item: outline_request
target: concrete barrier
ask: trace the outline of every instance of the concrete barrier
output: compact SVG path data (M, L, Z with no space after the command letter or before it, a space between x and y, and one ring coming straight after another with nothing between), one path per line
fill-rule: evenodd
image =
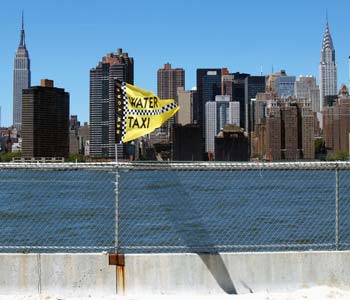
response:
M235 294L239 294L264 291L271 292L280 292L325 285L345 289L350 289L350 251L326 252L311 252L245 253L202 254L152 254L126 255L123 261L124 265L122 273L118 272L116 265L109 265L109 258L107 254L0 254L0 294L28 294L32 295L39 294L68 297L107 296L115 295L117 286L119 287L118 294L123 294L127 296L144 295L167 295L194 294L198 295ZM123 278L116 278L116 273L121 274Z
M193 254L161 254L139 255L126 255L125 260L125 295L152 294L220 294L224 293L239 294L264 291L271 292L281 292L324 285L346 289L350 289L350 251L326 252L322 251L318 252L311 251L307 252L241 253L205 254L201 255Z
M57 295L68 297L78 296L97 296L112 295L116 293L116 271L115 266L108 265L108 254L0 254L0 294L6 295L11 294L27 294L34 295L38 294Z

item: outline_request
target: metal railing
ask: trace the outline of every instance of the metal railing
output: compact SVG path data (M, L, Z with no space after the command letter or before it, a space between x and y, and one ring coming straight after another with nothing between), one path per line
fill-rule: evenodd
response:
M325 163L321 162L261 163L142 163L87 163L83 164L65 163L56 164L36 163L16 163L0 164L0 252L98 252L102 251L125 253L180 252L269 251L314 250L344 250L350 248L350 163L345 162Z

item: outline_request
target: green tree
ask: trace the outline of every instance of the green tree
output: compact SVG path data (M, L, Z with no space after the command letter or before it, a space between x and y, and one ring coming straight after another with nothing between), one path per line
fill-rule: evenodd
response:
M344 161L348 160L349 156L348 152L344 151L337 151L337 152L327 155L327 160L330 161Z
M322 138L316 138L315 141L315 152L316 154L320 153L324 153L326 149L325 150L325 146L324 139Z
M11 160L15 157L21 157L21 152L0 152L0 161L3 162L8 162L13 161Z
M81 154L69 154L69 156L67 160L67 162L85 162L85 156Z

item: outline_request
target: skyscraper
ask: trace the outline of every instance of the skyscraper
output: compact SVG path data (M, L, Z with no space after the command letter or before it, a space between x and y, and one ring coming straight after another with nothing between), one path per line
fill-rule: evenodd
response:
M266 108L266 117L262 118L255 126L255 131L253 135L254 139L254 148L253 155L257 155L274 161L283 159L288 160L304 159L311 160L315 158L314 137L314 114L305 98L300 99L291 97L292 98L284 99L279 98L274 100L268 100ZM262 133L265 136L263 141L256 138ZM256 102L262 102L260 100Z
M215 136L224 128L226 124L229 124L239 126L240 121L239 114L239 102L234 102L230 101L230 96L226 95L215 95L215 101L208 101L206 104L206 109L205 114L206 118L205 135L205 151L213 155L215 152Z
M23 90L22 147L22 151L23 157L31 158L52 157L68 157L69 151L69 94L64 89L54 87L54 82L51 80L42 80L40 86L36 86Z
M320 87L320 111L322 112L324 107L327 105L326 98L328 96L332 96L337 95L337 68L335 60L335 51L332 40L331 35L329 29L328 18L326 24L326 29L323 40L322 44L321 55L321 59L319 67Z
M193 91L190 91L184 90L183 86L176 89L178 90L177 91L178 103L181 108L177 113L175 116L176 123L184 125L188 124L193 123Z
M291 160L295 160L299 158L298 151L298 111L296 106L292 106L288 104L281 107L281 145L282 159Z
M279 106L275 105L269 107L266 120L266 135L265 133L266 141L266 156L269 161L276 161L281 160L281 110Z
M197 91L195 98L193 110L194 110L194 118L201 127L203 136L205 132L205 126L206 116L205 118L206 104L207 102L215 100L215 96L221 94L221 69L217 68L205 68L203 69L197 69L196 73Z
M311 160L315 158L315 150L314 127L314 114L311 108L309 107L301 107L299 108L301 120L301 127L299 130L299 136L301 133L302 158L305 159L311 159Z
M245 128L245 116L246 112L245 97L245 79L251 75L249 74L236 72L236 73L231 74L233 75L232 90L232 100L240 103L240 126L241 128Z
M158 69L157 74L157 94L160 99L174 99L178 102L177 88L181 87L185 88L185 72L183 68L178 68L172 69L170 63L164 64L164 68ZM167 121L162 127L169 135L170 128L174 122L175 116Z
M90 152L90 156L96 158L115 158L115 145L116 141L115 120L115 106L114 79L117 78L133 85L134 65L133 58L128 56L128 53L123 53L122 49L118 49L117 53L109 53L98 63L97 67L90 70ZM118 155L122 159L124 149L122 144L119 144Z
M172 143L172 159L182 161L199 161L203 159L202 146L201 148L202 140L202 136L201 129L199 124L189 124L183 125L179 124L175 124L173 128Z
M349 92L345 84L340 91L337 100L332 107L325 107L323 114L324 134L324 138L327 152L334 153L338 151L343 151L348 153L349 149L349 143L350 121L350 101Z
M319 112L320 110L320 92L319 87L316 83L316 78L312 76L299 76L295 83L295 97L298 98L302 98L306 99L312 109L313 112Z
M244 104L245 107L244 112L244 116L245 120L244 124L244 128L246 132L250 132L252 129L252 121L254 118L253 111L251 107L251 103L253 98L256 98L257 93L265 93L266 87L266 80L265 76L249 76L244 79L245 86L245 90L244 97L245 97ZM234 100L236 101L235 97Z
M22 116L22 90L29 88L31 84L31 80L30 63L29 54L26 47L23 15L22 13L22 24L20 36L20 41L18 49L17 49L14 61L13 86L13 126L19 130L21 130Z
M228 68L222 68L222 84L221 91L222 95L229 95L233 101L239 102L240 112L240 122L239 127L244 128L245 126L245 115L246 111L245 98L245 79L251 75L237 72L235 73L229 73Z
M157 74L157 94L160 99L173 99L177 100L177 87L181 87L185 88L185 72L183 68L178 68L172 69L170 63L164 64L164 68L158 69Z
M295 86L296 77L294 76L282 76L275 79L275 87L276 93L278 97L285 98L289 97L294 96Z
M281 70L281 71L276 73L272 73L267 76L266 77L266 91L273 94L276 94L276 87L275 83L277 78L285 76L287 76L286 72L285 70Z
M229 121L231 125L235 125L235 126L239 127L240 123L240 103L237 101L230 101L229 105L228 114L228 121ZM225 123L224 125L226 125Z

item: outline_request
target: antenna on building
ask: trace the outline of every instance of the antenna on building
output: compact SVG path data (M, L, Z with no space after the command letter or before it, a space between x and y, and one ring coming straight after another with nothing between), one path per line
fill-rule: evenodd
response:
M350 89L350 56L348 57L349 69L349 91Z
M260 69L260 74L262 77L263 73L263 66L261 64Z
M273 74L274 72L274 68L272 64L272 69L271 73Z

